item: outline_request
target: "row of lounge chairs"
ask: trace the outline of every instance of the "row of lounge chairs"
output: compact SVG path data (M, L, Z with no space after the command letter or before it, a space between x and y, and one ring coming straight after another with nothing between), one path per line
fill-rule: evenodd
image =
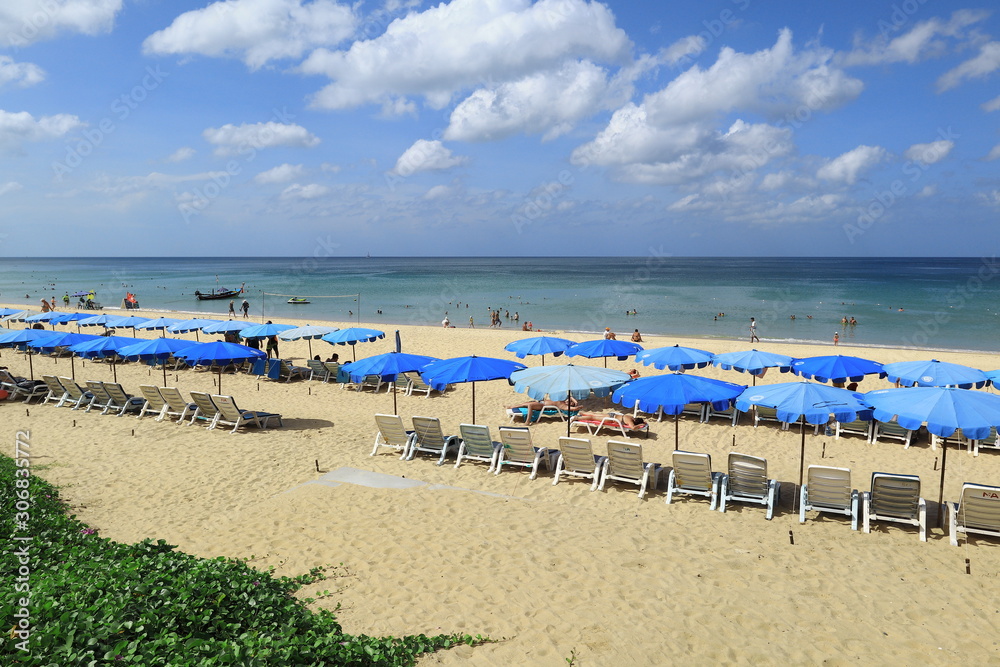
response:
M412 417L413 430L406 430L401 416L380 414L375 416L378 429L371 457L384 447L400 452L402 460L412 460L419 451L437 455L437 465L443 465L449 453L456 452L456 469L465 461L489 463L488 472L498 475L506 464L530 469L530 479L535 479L542 464L554 473L553 486L566 476L591 481L591 491L603 490L609 481L637 485L639 498L658 486L664 469L660 464L644 461L641 445L609 439L607 456L594 455L590 439L560 437L558 450L533 446L529 429L522 427L500 427L500 442L493 440L488 426L461 424L458 435L444 435L438 418ZM850 469L815 465L808 467L807 482L800 488L799 521L805 523L809 511L849 516L853 530L858 530L859 518L863 518L863 531L868 534L873 520L917 525L921 542L926 540L927 523L926 502L920 495L920 479L916 476L877 472L872 475L871 490L861 493L852 487ZM667 476L666 503L671 504L677 494L707 497L710 509L725 512L729 502L760 504L765 508L765 518L771 520L780 491L780 482L767 476L767 459L733 452L729 454L727 472L713 471L709 454L677 450L672 453L672 466ZM958 533L974 533L1000 537L1000 487L965 483L960 501L948 506L951 544L957 545Z
M56 407L69 407L74 410L84 409L87 413L99 408L102 415L112 413L120 417L134 412L139 420L148 415L155 415L155 421L174 420L180 424L204 423L209 430L222 426L232 426L232 434L243 426L254 426L262 430L266 429L273 420L282 425L281 414L241 410L232 396L212 395L202 392L190 392L191 400L185 400L177 388L140 385L141 396L132 396L118 383L87 381L85 389L69 378L46 375L42 377L46 391L41 403L54 403Z

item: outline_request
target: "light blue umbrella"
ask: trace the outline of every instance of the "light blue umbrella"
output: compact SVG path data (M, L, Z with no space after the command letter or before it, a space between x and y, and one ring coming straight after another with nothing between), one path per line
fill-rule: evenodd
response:
M284 324L264 323L266 324L255 324L240 330L239 335L245 339L262 339L277 335L285 331L296 328L292 325Z
M331 344L352 345L352 358L356 361L356 354L354 346L359 342L373 342L378 339L385 337L385 333L378 330L356 327L341 329L325 335L321 339Z
M1000 428L1000 396L993 394L952 387L916 387L910 388L885 389L867 392L863 398L874 410L874 418L885 423L894 419L902 427L913 431L924 424L930 433L945 438L954 434L960 428L964 436L970 439L984 439L991 433L991 428ZM943 494L947 441L942 441L942 452L939 497L939 507L943 500Z
M293 328L283 331L278 334L279 339L287 341L306 339L309 347L309 357L312 358L311 339L321 338L325 335L337 331L336 327L313 325L304 326Z
M166 330L171 326L181 321L175 318L159 317L161 318L152 319L139 323L134 326L134 330Z
M676 345L672 346L651 349L640 352L636 355L636 361L645 365L651 365L660 370L667 368L673 371L680 371L684 369L702 368L710 364L714 355L710 352L695 348L689 348Z
M221 368L226 365L236 363L241 363L249 360L266 357L265 352L239 344L215 341L192 346L178 352L174 356L184 360L191 365L204 364L213 364L219 366L218 388L221 393Z
M134 339L118 336L100 336L96 339L75 344L67 349L75 355L84 358L110 358L114 380L117 383L116 362L119 349L135 343Z
M167 330L172 333L188 333L194 331L197 342L199 339L199 331L204 327L221 323L221 320L210 319L194 318L192 319L184 320L168 327Z
M865 375L874 374L884 377L883 365L879 362L852 356L836 355L826 355L793 360L791 367L792 372L807 379L814 379L819 382L832 382L838 384L842 384L848 381L857 382L863 380Z
M712 364L727 370L733 370L743 373L751 373L753 385L757 377L763 376L767 368L777 368L783 373L790 372L792 357L785 355L760 351L754 349L747 351L740 351L713 355Z
M615 357L620 361L624 361L629 357L643 351L643 347L635 343L610 339L598 339L575 344L565 350L568 356L581 356L587 358L604 358L604 364L606 368L608 357Z
M28 347L39 350L41 352L51 352L60 347L69 347L73 345L102 338L103 337L97 335L66 332L48 332L50 335L39 337L34 340L27 343ZM70 355L71 367L71 376L75 381L75 355Z
M164 386L166 385L166 360L186 349L202 343L172 338L161 337L137 342L122 348L118 351L119 356L131 360L162 361Z
M548 398L554 401L566 401L570 396L578 400L586 399L592 394L599 397L606 397L619 387L633 379L628 374L620 371L600 367L566 364L564 365L534 367L515 372L510 378L516 391L521 392L538 401ZM567 421L567 435L569 431L569 421Z
M107 324L121 318L118 316L107 314L101 314L99 315L95 315L78 321L78 326L105 326L107 329Z
M81 320L91 317L91 315L82 313L75 312L73 313L63 313L58 315L50 320L50 324L65 324L71 322L78 322Z
M746 412L756 405L775 408L780 421L792 423L802 419L801 430L800 472L799 485L801 489L804 469L805 435L804 424L827 424L832 413L837 421L848 422L858 420L858 412L865 412L867 407L861 394L826 385L804 380L800 382L791 382L747 388L737 399L735 406L738 410Z
M112 320L106 323L106 328L114 329L121 328L133 328L133 337L135 337L135 327L140 324L150 321L150 318L135 316L124 316Z
M982 388L990 378L987 374L980 370L966 366L932 359L928 361L921 361L899 362L886 364L883 369L889 381L896 382L908 387L916 385L920 387L951 386L963 388Z
M472 356L434 361L421 369L420 373L423 380L429 385L442 385L472 382L472 423L475 423L475 383L479 381L486 381L510 378L512 373L518 370L526 368L524 364L507 360L488 357Z
M228 320L205 326L200 329L205 333L209 334L226 333L234 333L256 325L254 323L237 320Z
M9 311L6 315L0 316L0 321L9 322L22 321L32 313L30 311L11 309L3 309Z
M55 312L50 311L31 315L24 318L24 321L29 323L48 322L53 318L58 316L60 314Z
M0 308L0 318L4 318L10 315L16 314L25 311L18 309L13 308L9 308L3 307L5 308Z
M544 366L544 354L552 354L555 358L561 355L569 348L577 343L567 339L549 336L538 336L514 341L505 346L505 350L514 353L520 360L529 355L541 355L541 365Z
M637 407L644 412L652 414L661 411L675 416L675 450L679 448L678 416L688 403L711 403L715 410L725 410L732 406L736 398L747 388L746 386L713 379L676 373L667 374L638 379L622 386L613 393L612 400L624 406Z
M367 375L379 375L383 381L395 382L400 373L418 371L425 367L432 362L439 361L437 358L428 356L390 352L369 357L355 362L345 364L343 368L350 376L352 382L361 383ZM393 414L397 414L396 392L393 390Z

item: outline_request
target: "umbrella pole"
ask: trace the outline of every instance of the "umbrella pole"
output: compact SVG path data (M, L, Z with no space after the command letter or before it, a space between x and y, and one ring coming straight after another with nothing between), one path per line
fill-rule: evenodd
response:
M33 371L33 362L32 357L30 351L26 350L26 355L28 356L29 364L29 374L32 381L34 380Z
M167 384L166 369L166 360L165 358L162 362L163 378L163 385L165 388Z
M800 452L800 464L798 488L793 497L793 512L797 510L797 503L795 502L800 492L803 483L804 469L805 441L805 419L803 415L800 422L801 441Z
M398 415L397 404L397 398L396 393L394 385L391 390L393 395L393 410L392 414L394 415Z
M309 353L309 358L310 360L314 357L313 356L311 348L311 338L309 338L308 340L307 338Z
M675 420L674 418L675 426L675 451L679 450L679 413L675 415Z
M472 382L472 422L474 425L476 421L475 400L475 382Z
M116 366L115 360L112 356L111 366L112 364L113 376L113 380L116 384L117 383L117 379Z
M941 468L939 486L938 510L939 514L939 526L943 528L945 520L945 514L943 502L943 494L945 479L945 474L946 466L945 466L947 450L947 441L943 437L941 440L942 447Z
M75 382L75 354L71 356L71 377Z

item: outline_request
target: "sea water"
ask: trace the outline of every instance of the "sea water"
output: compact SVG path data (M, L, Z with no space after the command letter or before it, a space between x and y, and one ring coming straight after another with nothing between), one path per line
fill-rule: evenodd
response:
M446 315L453 326L489 326L489 309L502 311L502 328L518 329L529 320L535 329L573 331L581 339L610 327L626 340L635 328L641 332L689 337L749 339L749 319L754 316L761 340L832 343L835 331L843 342L857 345L1000 351L1000 262L992 258L684 258L651 256L632 258L386 258L60 258L0 259L0 301L24 304L36 310L42 297L55 297L61 310L63 293L94 290L104 306L119 307L127 290L137 295L141 308L183 311L225 317L229 301L199 301L194 294L222 287L247 290L236 302L237 312L244 297L250 302L252 318L279 321L283 317L323 320L439 326ZM290 296L308 297L309 305L287 304ZM854 317L859 324L843 326L842 319Z

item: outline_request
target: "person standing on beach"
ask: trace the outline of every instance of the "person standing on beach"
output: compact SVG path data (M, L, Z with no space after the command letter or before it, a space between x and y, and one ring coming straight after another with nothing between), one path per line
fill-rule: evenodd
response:
M280 358L278 350L278 341L277 337L272 335L268 337L267 341L266 350L267 357L271 359L273 351L273 357L276 359Z
M751 316L749 328L750 332L750 343L757 342L761 342L757 335L755 318Z
M833 344L838 347L839 341L839 332L835 332L833 339Z
M235 316L234 300L231 300L229 304L228 314L231 316Z
M248 301L244 299L241 305L241 309L243 313L243 318L248 318L248 313L250 305Z
M472 317L470 314L469 323L469 328L475 328L473 315Z

